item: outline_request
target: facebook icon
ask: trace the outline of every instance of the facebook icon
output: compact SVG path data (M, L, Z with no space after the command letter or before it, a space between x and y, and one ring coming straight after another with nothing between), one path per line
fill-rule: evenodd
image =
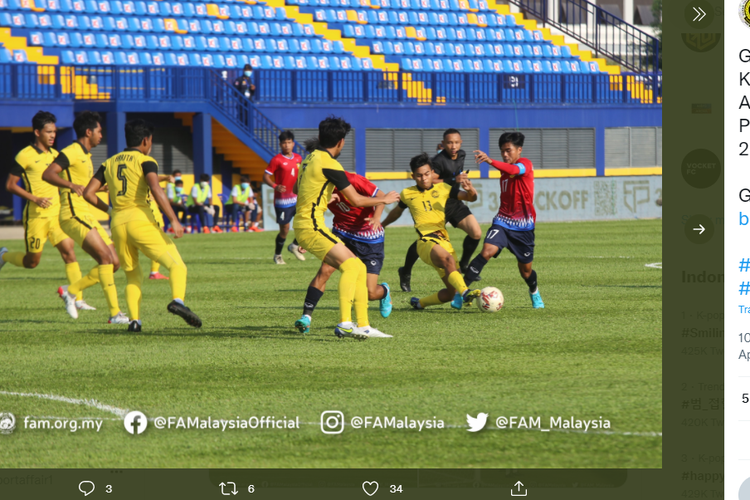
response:
M125 428L129 434L140 434L144 432L147 426L147 419L145 415L141 412L137 411L131 411L125 416L124 423Z

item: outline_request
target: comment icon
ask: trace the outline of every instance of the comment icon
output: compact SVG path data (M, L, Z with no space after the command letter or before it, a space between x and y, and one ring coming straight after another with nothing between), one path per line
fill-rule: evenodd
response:
M78 486L79 487L79 491L83 493L85 497L91 494L95 490L95 486L94 482L86 480L85 481L81 481Z

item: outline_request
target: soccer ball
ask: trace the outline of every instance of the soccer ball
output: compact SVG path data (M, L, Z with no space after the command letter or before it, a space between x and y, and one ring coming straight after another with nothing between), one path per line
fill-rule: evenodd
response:
M504 299L502 292L498 288L492 287L486 287L481 290L481 296L476 301L479 311L493 313L498 312L503 307Z

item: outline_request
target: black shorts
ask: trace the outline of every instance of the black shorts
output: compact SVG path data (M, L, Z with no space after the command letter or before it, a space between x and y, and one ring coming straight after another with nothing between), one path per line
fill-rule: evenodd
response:
M379 275L383 266L384 256L384 242L372 243L366 243L344 237L338 233L334 233L345 245L353 253L365 264L368 274L372 274Z
M484 242L499 247L499 250L494 257L498 257L503 248L508 248L520 263L527 264L532 262L534 257L535 236L534 230L526 231L515 231L496 225L492 225L489 229L486 235Z
M457 199L450 198L446 203L445 212L446 218L446 222L448 222L455 228L457 228L459 223L467 217L472 214L471 210L461 201Z
M296 205L288 207L281 207L275 206L276 216L276 220L277 224L281 225L290 224L293 218L296 213Z

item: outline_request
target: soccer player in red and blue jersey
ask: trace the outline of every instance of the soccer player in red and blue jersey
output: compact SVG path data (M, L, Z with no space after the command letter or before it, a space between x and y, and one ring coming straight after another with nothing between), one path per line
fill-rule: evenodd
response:
M503 248L507 248L516 257L520 273L529 288L533 308L544 308L544 304L540 295L537 284L537 273L532 268L534 253L536 212L533 204L534 196L534 175L532 161L521 157L525 136L519 132L503 133L498 141L503 161L492 160L482 151L474 151L476 163L486 162L500 171L501 204L491 226L486 235L481 253L471 261L465 276L467 286L474 282L490 258L498 257Z
M276 213L276 221L279 226L279 233L276 237L274 259L275 264L285 264L281 254L293 218L296 213L297 195L292 192L297 179L302 158L299 154L293 152L295 141L293 133L289 131L284 131L279 136L279 141L281 153L272 158L263 176L264 183L274 189L274 205ZM304 250L300 248L295 239L287 248L297 259L304 261Z
M337 189L333 192L328 208L334 215L332 231L365 265L367 270L368 301L380 300L380 313L384 318L389 316L392 310L392 300L388 283L378 284L378 278L383 265L384 255L384 230L380 224L380 219L385 205L381 204L375 207L353 207ZM312 312L323 295L326 283L336 269L323 262L317 274L310 284L305 299L302 318L296 321L295 325L301 333L309 332ZM346 172L346 176L350 183L361 196L381 198L385 195L371 182L362 176ZM370 327L369 337L392 337Z

